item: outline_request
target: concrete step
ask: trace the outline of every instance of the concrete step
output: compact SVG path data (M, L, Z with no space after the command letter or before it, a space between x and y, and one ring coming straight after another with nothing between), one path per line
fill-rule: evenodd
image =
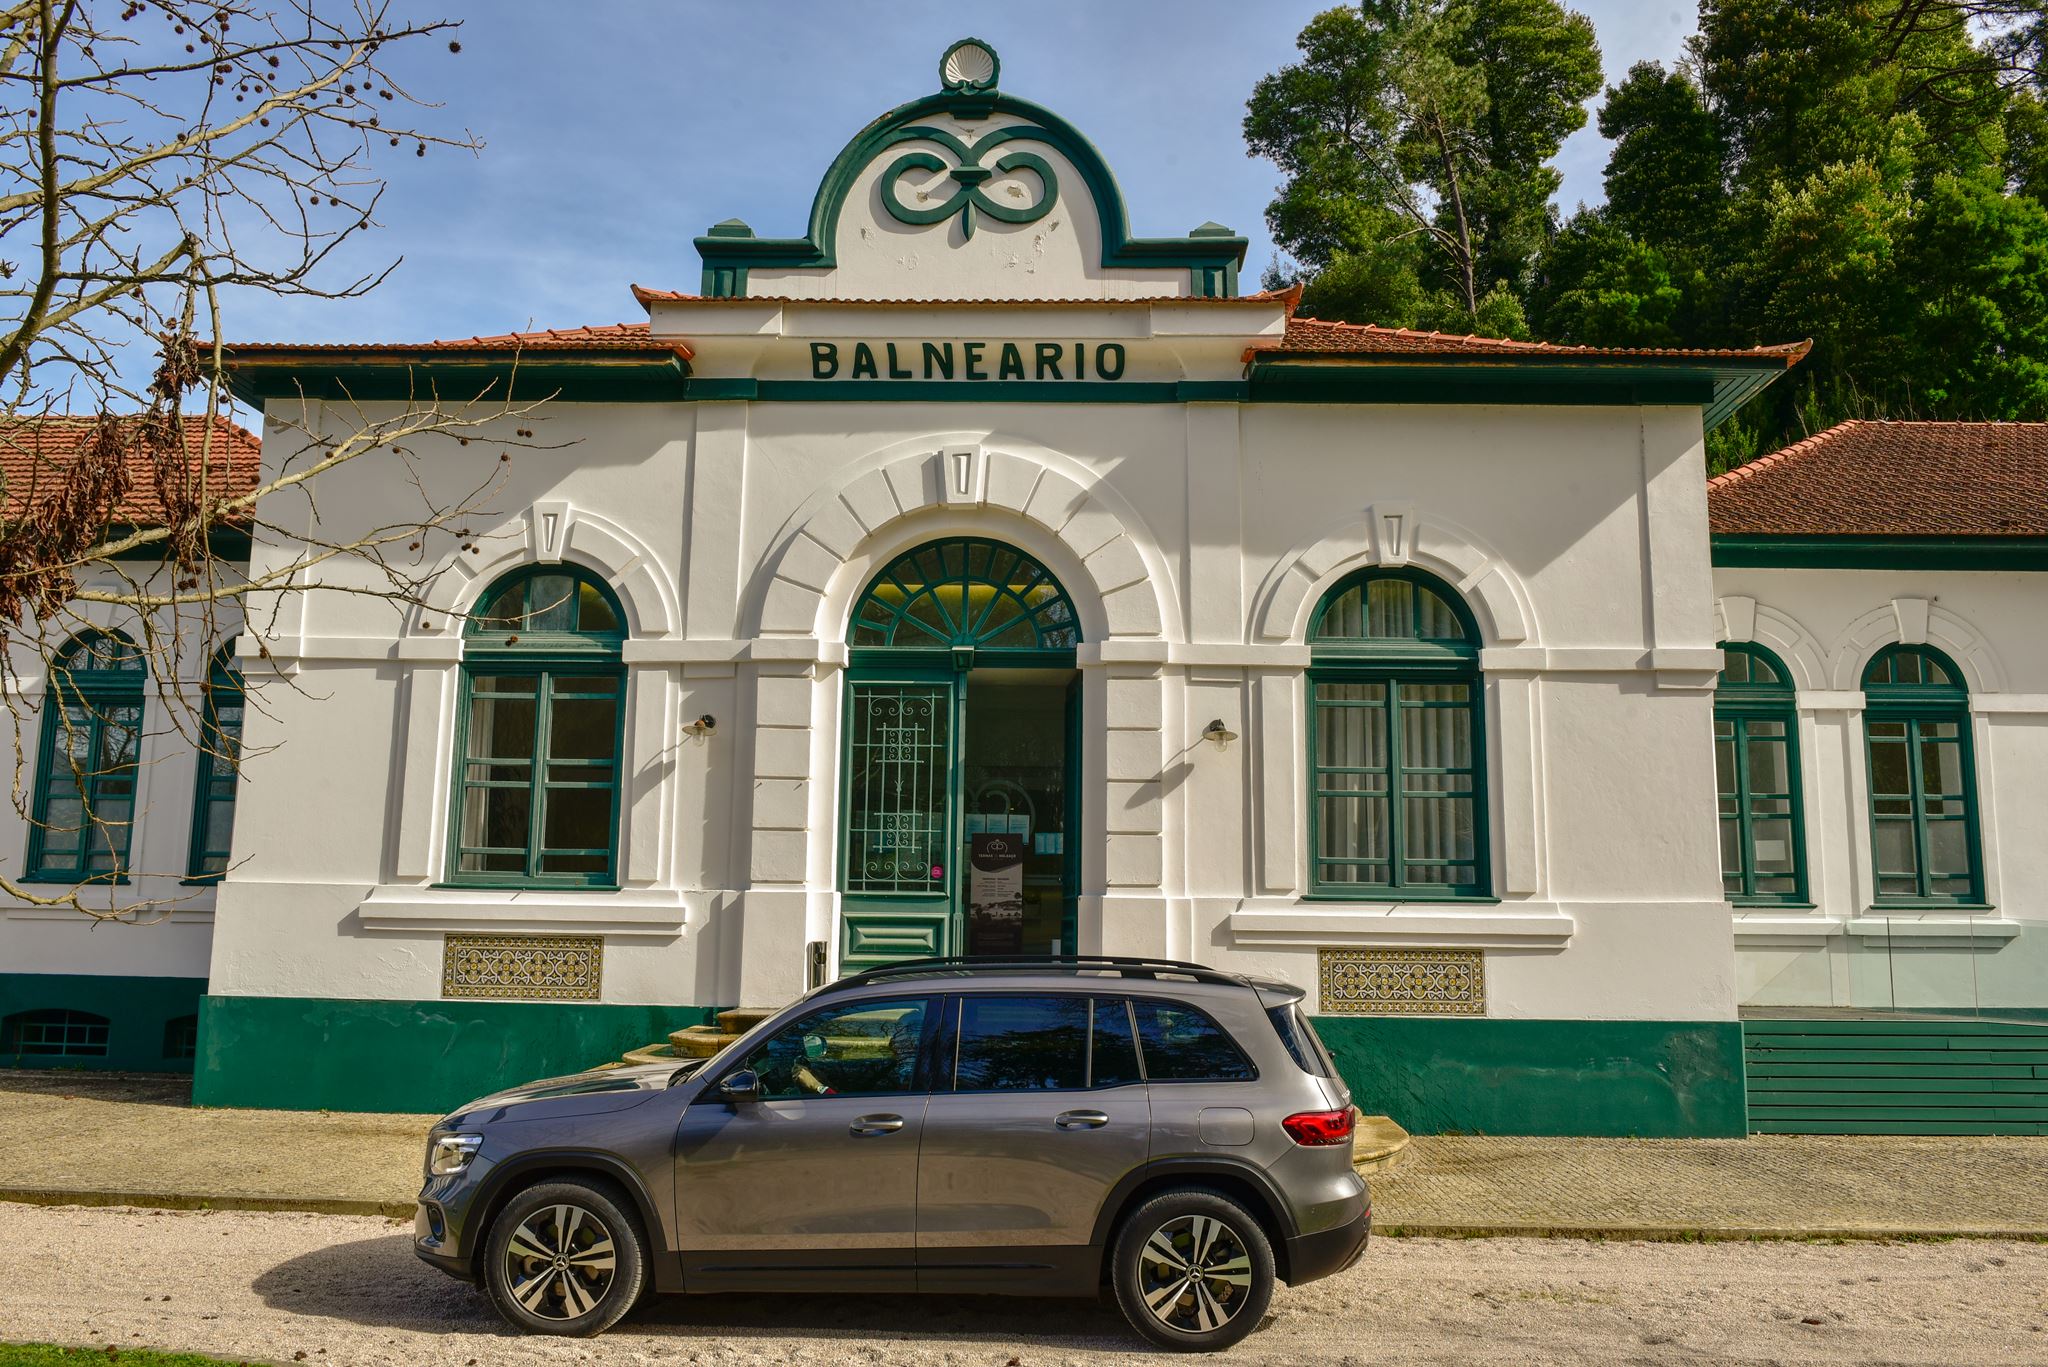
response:
M679 1056L695 1058L709 1058L740 1037L737 1033L723 1031L713 1026L698 1025L672 1032L669 1037L669 1044Z
M1353 1166L1362 1175L1370 1176L1390 1171L1404 1158L1409 1146L1410 1136L1404 1128L1387 1116L1367 1116L1354 1110L1356 1115L1353 1146Z
M719 1026L725 1031L736 1035L744 1033L776 1012L778 1007L739 1007L716 1012L716 1019Z

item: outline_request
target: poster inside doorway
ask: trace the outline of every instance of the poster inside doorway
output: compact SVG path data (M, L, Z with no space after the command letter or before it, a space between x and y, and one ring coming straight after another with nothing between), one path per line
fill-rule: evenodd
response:
M1010 833L978 832L971 836L969 894L969 951L975 954L1020 955L1023 943L1025 838Z

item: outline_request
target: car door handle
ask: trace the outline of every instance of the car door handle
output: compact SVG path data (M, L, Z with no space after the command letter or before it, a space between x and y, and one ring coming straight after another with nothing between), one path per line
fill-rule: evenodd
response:
M857 1118L849 1125L849 1134L858 1137L869 1137L892 1133L902 1129L905 1122L901 1116L892 1114L874 1114Z
M1105 1112L1090 1110L1077 1110L1063 1113L1057 1116L1055 1122L1056 1126L1063 1130L1086 1129L1096 1129L1107 1125L1110 1118Z

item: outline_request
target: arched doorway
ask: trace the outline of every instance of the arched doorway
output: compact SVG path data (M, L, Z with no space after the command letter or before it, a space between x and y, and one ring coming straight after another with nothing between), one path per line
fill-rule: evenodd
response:
M1042 954L1073 950L1078 870L1078 697L1075 655L1081 634L1071 599L1048 568L1011 544L958 535L925 543L894 558L871 579L851 610L842 766L840 886L843 896L839 967L846 973L897 959L946 954Z

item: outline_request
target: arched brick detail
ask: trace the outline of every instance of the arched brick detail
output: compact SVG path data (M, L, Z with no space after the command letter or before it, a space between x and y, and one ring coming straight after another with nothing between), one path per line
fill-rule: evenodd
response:
M1409 565L1432 572L1456 587L1474 609L1487 646L1540 645L1537 622L1526 587L1506 563L1475 536L1456 525L1403 504L1380 504L1366 510L1366 514L1298 547L1280 560L1255 595L1256 640L1265 643L1305 641L1310 616L1324 595L1342 578L1364 567Z
M809 503L790 524L764 568L755 628L760 635L840 639L846 624L827 609L839 571L879 538L900 539L913 518L958 530L961 519L983 510L1018 518L1056 540L1072 563L1061 577L1071 594L1092 591L1100 610L1091 638L1160 639L1176 625L1170 569L1133 512L1113 495L1029 453L991 447L972 437L956 441L925 438L909 453L882 459ZM1081 583L1072 582L1074 565L1081 570ZM1001 537L1000 524L984 529Z

